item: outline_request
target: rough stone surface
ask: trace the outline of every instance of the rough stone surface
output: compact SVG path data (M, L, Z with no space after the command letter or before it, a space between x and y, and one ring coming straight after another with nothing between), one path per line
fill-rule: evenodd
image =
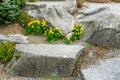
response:
M27 2L24 8L22 8L26 11L27 9L27 11L36 9L37 8L43 8L51 6L56 6L59 7L57 6L65 8L68 12L72 14L77 8L76 0L59 0L53 1L45 0L47 1L44 0L40 0L42 1L34 2Z
M4 35L0 34L0 42L4 40L9 40L7 39L9 38Z
M73 34L73 32L69 33L65 36L71 38Z
M27 13L30 14L30 15L35 17L36 18L40 18L38 19L44 18L44 19L48 21L46 22L48 22L54 27L56 27L60 28L61 31L64 36L70 31L73 29L74 25L74 20L73 16L68 13L64 8L60 7L48 7L44 9L32 10Z
M12 41L18 43L29 43L27 39L29 37L24 36L20 34L6 35L8 36L0 34L0 42L3 41Z
M57 45L41 44L17 44L15 47L16 53L15 51L14 57L11 62L7 65L6 69L6 73L13 76L17 76L30 77L37 77L54 76L60 76L64 77L71 76L73 70L77 59L78 59L79 55L82 54L82 50L84 49L84 46L78 45ZM20 58L15 57L18 55L20 55Z
M120 80L120 58L111 58L113 59L108 59L104 61L100 61L98 64L90 66L90 67L86 69L82 69L81 71L84 76L84 79L87 80Z
M29 12L27 13L35 18L37 18L42 19L42 18L46 19L48 23L50 23L51 26L60 28L63 35L64 36L70 31L71 31L74 26L74 19L72 15L70 14L74 13L74 12L77 8L76 0L68 0L60 1L56 0L58 1L47 1L31 2L27 2L25 8L24 6L23 10Z
M119 9L120 5L119 3L112 4L114 3L108 3L104 4L98 3L99 4L93 3L86 3L85 6L85 8L78 13L80 14L76 17L77 21L77 22L81 23L84 27L84 38L85 36L87 40L86 41L94 45L109 45L115 47L119 47L120 45L120 7Z
M70 14L74 13L77 8L77 5L76 0L66 0L63 5L63 6Z

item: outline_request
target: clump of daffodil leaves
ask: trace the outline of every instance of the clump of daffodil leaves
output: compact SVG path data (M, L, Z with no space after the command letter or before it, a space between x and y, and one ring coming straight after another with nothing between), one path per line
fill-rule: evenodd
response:
M81 25L79 24L75 24L75 26L73 30L71 32L73 33L71 37L65 37L64 41L66 44L70 44L72 41L79 40L80 39L83 32L83 29Z
M62 34L60 30L61 29L54 27L56 28L53 28L48 25L47 24L46 20L44 19L41 20L41 21L38 19L34 19L30 21L27 25L25 30L25 34L27 34L28 36L28 34L43 35L45 36L47 41L49 42L53 42L63 38ZM73 40L72 41L79 39L80 39L81 33L82 35L82 30L81 25L77 24L76 24L74 29L72 30L73 34L71 38L66 37L64 40L65 43L67 44L71 43L69 41Z

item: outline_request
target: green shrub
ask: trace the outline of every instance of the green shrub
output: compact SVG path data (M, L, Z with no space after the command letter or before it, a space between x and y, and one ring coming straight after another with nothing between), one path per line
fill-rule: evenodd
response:
M25 5L26 0L2 0L2 2L0 4L0 25L5 25L16 22L20 19L19 18L21 11L20 9Z
M12 3L19 6L21 8L24 6L27 0L11 0Z
M11 24L9 23L17 22L18 18L18 16L19 16L21 11L20 10L19 6L14 4L11 0L4 0L0 5L0 25Z
M26 12L21 12L20 17L18 22L24 27L26 27L29 22L33 20L33 17L29 16Z
M13 56L14 51L14 47L15 43L11 42L4 42L0 44L0 59L1 61L6 63L7 61L8 63L9 59L10 61Z

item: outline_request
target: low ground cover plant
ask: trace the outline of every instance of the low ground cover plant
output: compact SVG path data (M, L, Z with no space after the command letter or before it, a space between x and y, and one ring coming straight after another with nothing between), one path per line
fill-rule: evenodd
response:
M14 47L15 43L13 42L5 42L7 41L0 43L0 61L4 62L5 63L12 59L14 51Z
M65 37L64 42L66 44L70 44L71 42L71 41L70 37Z
M62 35L59 28L53 28L47 25L46 20L44 20L44 19L40 21L41 20L35 19L37 20L33 20L29 22L25 30L25 34L29 34L42 35L46 36L46 40L49 42L52 42L57 41L57 40L62 38Z
M65 37L64 42L67 44L69 44L73 41L79 40L80 39L83 32L82 26L79 24L75 24L75 26L73 30L70 32L72 32L72 36L70 37Z
M25 28L25 34L27 35L31 34L40 35L44 35L45 36L47 41L51 43L52 43L58 40L63 38L62 34L60 30L61 29L54 27L56 28L50 27L47 23L45 19L44 21L44 19L40 21L39 19L33 19L33 20L29 22ZM74 28L71 32L73 33L71 39L70 37L66 37L64 40L64 41L66 44L70 44L72 40L73 41L79 40L83 32L82 31L82 26L80 24L76 24Z
M71 38L72 41L79 40L81 36L81 35L83 32L82 26L79 24L75 24L75 26L73 30L72 29L73 34Z
M46 39L47 41L52 43L53 40L53 42L58 40L62 38L62 36L61 32L59 28L50 28L48 32L45 33L48 33L44 35L46 35Z

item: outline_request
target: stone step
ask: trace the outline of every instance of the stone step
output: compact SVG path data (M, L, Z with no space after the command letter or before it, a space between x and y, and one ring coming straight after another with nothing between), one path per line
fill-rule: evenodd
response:
M88 68L82 69L81 71L84 77L84 80L120 80L120 56L119 58L115 58L107 59L103 61L102 60L98 62L100 63L98 63L93 65Z
M21 43L26 44L30 42L26 39L29 37L19 34L10 34L6 35L0 34L0 42L5 41L11 41L17 43Z
M6 73L12 76L16 76L29 77L37 77L54 76L67 77L71 76L72 73L75 65L78 58L82 53L82 52L85 47L81 45L60 45L41 44L17 44L15 47L15 53L13 58L10 63L6 66Z

